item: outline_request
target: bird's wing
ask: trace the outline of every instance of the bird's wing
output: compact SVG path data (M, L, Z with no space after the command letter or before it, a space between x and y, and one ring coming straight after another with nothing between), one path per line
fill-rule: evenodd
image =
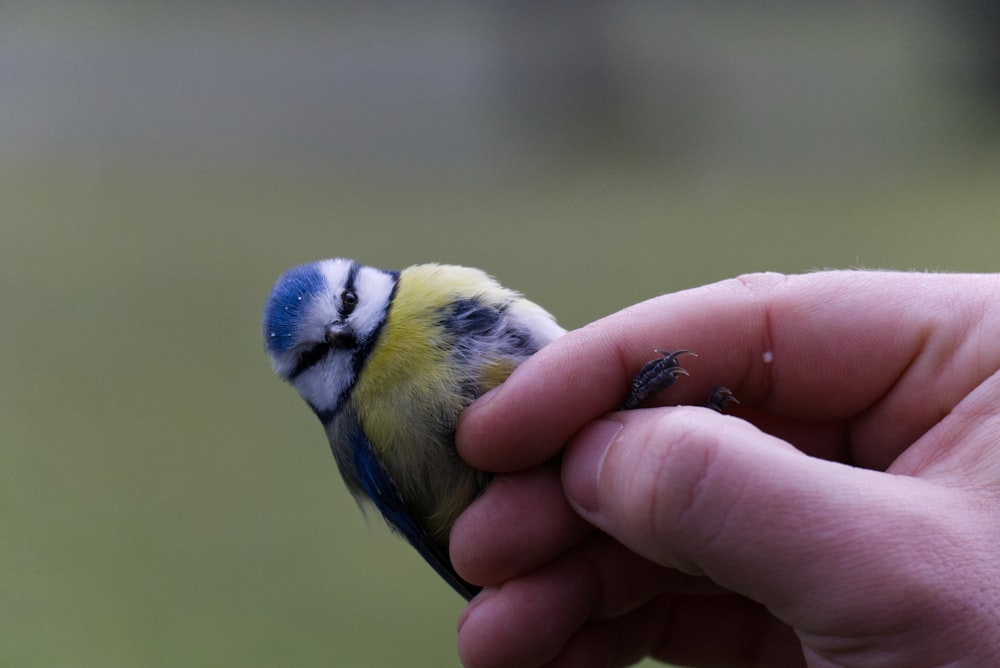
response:
M480 588L465 581L456 573L446 552L442 551L410 513L395 484L362 430L358 428L351 431L348 437L353 451L353 461L358 480L364 492L380 512L390 527L402 535L448 584L467 600L476 595Z

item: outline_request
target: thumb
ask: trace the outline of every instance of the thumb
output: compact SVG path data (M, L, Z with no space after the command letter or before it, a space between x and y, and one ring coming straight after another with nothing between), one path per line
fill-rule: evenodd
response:
M679 407L618 412L585 428L574 439L564 455L562 474L566 495L581 516L635 552L655 562L696 575L706 575L724 587L761 602L787 621L802 621L801 614L829 614L833 605L857 616L859 600L867 590L882 592L869 603L881 609L900 605L886 583L897 582L900 597L913 594L913 582L899 583L899 578L932 574L942 555L927 554L928 531L948 531L955 525L943 509L956 507L950 491L919 479L865 470L807 456L789 444L758 430L748 422L700 408ZM914 564L915 558L927 567L901 570L899 563Z

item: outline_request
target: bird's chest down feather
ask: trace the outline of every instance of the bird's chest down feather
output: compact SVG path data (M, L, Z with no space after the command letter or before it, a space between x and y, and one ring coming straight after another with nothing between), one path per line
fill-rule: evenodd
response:
M458 416L475 397L503 380L516 365L516 360L482 357L480 365L456 365L447 357L465 353L447 342L417 341L412 340L407 347L391 347L378 363L365 368L355 388L358 426L369 440L413 519L420 524L433 540L446 545L449 530L456 517L480 492L488 480L487 475L469 467L459 458L453 443Z

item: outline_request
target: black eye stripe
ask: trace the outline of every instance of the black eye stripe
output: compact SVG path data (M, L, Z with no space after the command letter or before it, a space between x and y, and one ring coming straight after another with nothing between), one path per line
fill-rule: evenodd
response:
M301 353L298 358L296 365L288 375L287 379L291 381L322 360L329 352L331 348L330 343L322 342Z

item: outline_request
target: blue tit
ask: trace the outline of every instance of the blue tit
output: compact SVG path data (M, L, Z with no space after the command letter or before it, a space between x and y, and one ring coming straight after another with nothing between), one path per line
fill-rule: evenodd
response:
M502 382L517 365L565 332L547 311L474 268L434 264L414 265L400 271L382 270L345 259L329 259L291 268L275 284L264 309L263 330L266 351L276 373L295 387L321 421L345 484L359 502L370 501L393 529L404 537L457 592L470 599L479 589L457 576L448 556L449 532L456 518L486 486L490 475L465 465L455 451L454 435L459 414L478 396ZM663 356L651 361L637 373L622 408L636 408L684 373L676 359L688 351L658 351ZM720 410L733 399L722 387L709 404Z
M371 501L393 529L403 536L460 593L470 599L478 590L457 576L448 557L448 536L454 520L488 483L488 475L464 464L453 447L458 416L477 396L502 382L519 363L565 332L548 312L474 268L431 264L411 266L400 271L381 270L346 259L331 259L298 266L284 273L274 285L264 311L263 330L266 351L276 373L295 387L323 424L337 464L348 490L360 501Z

